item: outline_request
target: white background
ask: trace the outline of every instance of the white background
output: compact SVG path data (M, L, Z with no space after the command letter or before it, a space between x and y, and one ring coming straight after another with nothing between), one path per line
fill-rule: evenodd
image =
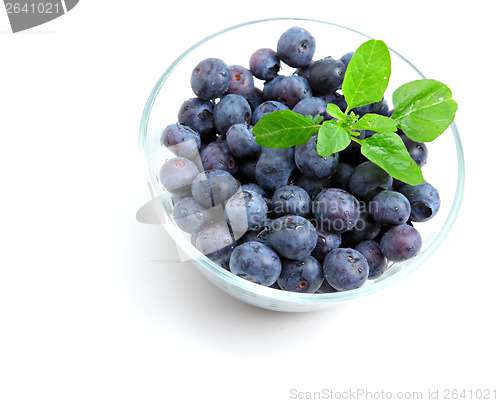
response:
M500 399L498 220L498 22L495 1L363 1L239 2L226 0L174 3L160 0L122 1L83 1L67 15L25 33L11 34L6 15L0 13L0 179L0 217L0 402L273 402L293 402L291 390L306 391L365 389L388 392L440 390L441 396L445 388L496 388ZM317 18L348 26L384 40L416 64L425 75L447 83L460 107L456 119L466 154L466 190L461 212L451 234L427 264L405 280L380 293L319 312L292 315L261 310L232 299L207 282L189 263L164 263L176 253L172 241L161 227L138 224L134 213L149 197L137 149L138 126L145 102L158 77L180 53L206 35L239 22L280 15Z

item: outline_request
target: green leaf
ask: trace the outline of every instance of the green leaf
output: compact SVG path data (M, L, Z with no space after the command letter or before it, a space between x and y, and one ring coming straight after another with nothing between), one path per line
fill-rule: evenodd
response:
M315 124L318 125L320 125L324 119L323 116L319 115L314 116L314 117L311 115L305 115L305 117Z
M456 111L458 106L452 98L452 92L446 85L438 81L430 79L422 79L405 84L398 88L393 94L394 111L392 118L408 137L414 141L423 142L432 141L445 131L454 120Z
M320 115L316 115L313 119L313 122L317 124L318 125L319 125L323 122L324 118L324 117Z
M327 106L327 113L334 118L339 120L341 121L345 120L346 116L342 111L336 104L330 103Z
M388 85L389 79L391 72L391 60L389 50L383 41L372 39L362 44L357 50L353 56L346 70L342 87L342 91L348 105L348 110L376 102L381 100Z
M320 128L318 133L317 150L318 154L325 158L346 148L350 143L351 139L348 131L333 121L326 121Z
M392 119L381 115L373 114L366 114L352 126L352 129L359 130L370 130L378 132L389 131L396 131L397 127L396 122Z
M401 138L397 133L391 132L381 132L363 140L358 140L361 144L361 153L370 160L379 166L394 178L402 181L411 185L415 185L424 183L423 175L420 168L410 156Z
M358 115L353 112L349 112L351 113L346 117L346 123L348 127L350 127L359 119L359 115Z
M253 128L253 133L256 137L256 142L264 147L273 148L288 148L297 145L305 144L313 134L317 132L319 125L305 117L289 110L283 110L270 113L262 117Z

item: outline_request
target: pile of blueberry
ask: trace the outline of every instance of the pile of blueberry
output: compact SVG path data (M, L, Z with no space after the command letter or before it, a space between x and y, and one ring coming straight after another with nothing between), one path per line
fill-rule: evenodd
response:
M201 61L191 73L191 86L196 96L181 104L177 122L166 127L161 135L161 143L177 156L165 162L160 171L160 179L165 189L173 195L173 217L179 228L190 234L194 246L212 260L236 275L259 284L296 292L334 292L354 289L383 274L390 261L399 262L412 258L421 250L422 238L411 222L427 221L435 215L440 205L439 192L429 183L413 186L395 180L379 167L366 159L355 142L346 149L327 158L317 155L315 135L305 145L284 149L263 148L256 143L252 128L262 116L275 111L290 109L304 115L330 117L326 112L327 103L335 103L344 111L347 105L340 91L346 67L352 56L351 52L337 60L330 57L313 61L315 38L300 27L294 27L281 34L276 49L259 49L250 56L249 69L239 65L228 66L221 60L212 57ZM412 141L401 132L401 136L412 158L421 166L427 162L427 150L425 144ZM355 110L356 114L376 113L388 116L392 114L386 101L382 101ZM283 63L298 70L288 76L279 75ZM361 137L371 136L373 132L363 131Z

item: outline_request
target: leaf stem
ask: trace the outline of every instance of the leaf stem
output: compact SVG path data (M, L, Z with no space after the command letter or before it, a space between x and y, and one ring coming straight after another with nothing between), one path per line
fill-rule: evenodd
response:
M357 138L356 137L351 135L351 140L361 145L363 144L362 140Z
M345 111L344 113L346 117L346 120L349 115L350 110L349 106L347 106Z

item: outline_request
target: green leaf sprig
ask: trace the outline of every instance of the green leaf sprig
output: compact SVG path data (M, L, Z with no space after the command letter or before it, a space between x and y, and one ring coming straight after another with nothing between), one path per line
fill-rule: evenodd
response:
M399 128L412 140L419 142L430 142L443 133L454 120L457 107L450 89L443 83L430 79L416 80L403 85L394 91L393 96L394 113L389 117L368 113L360 118L352 109L381 101L387 88L391 72L391 62L389 50L384 42L379 40L369 40L361 45L354 54L346 70L341 90L348 105L344 113L336 104L327 104L327 113L334 119L325 121L321 116L304 116L289 110L273 112L261 118L252 130L259 145L271 148L286 148L305 144L314 134L318 134L317 153L325 158L344 149L353 141L361 145L361 152L365 157L379 166L394 178L412 185L425 183L421 169L410 156L401 138L396 132ZM369 130L376 133L365 139L358 138L361 130Z

